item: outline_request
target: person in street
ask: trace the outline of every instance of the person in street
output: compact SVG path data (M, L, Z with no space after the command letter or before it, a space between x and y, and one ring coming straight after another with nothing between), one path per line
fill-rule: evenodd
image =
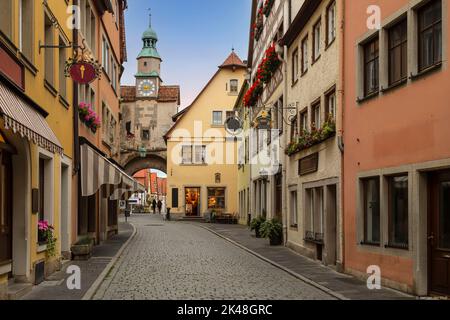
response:
M152 204L153 215L154 214L156 214L156 207L157 203L155 199L153 199Z
M162 201L160 200L158 200L157 205L158 211L160 215L161 213L162 205Z

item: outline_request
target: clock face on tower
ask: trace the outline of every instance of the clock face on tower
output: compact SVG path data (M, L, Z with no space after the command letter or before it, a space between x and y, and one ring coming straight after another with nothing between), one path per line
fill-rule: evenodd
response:
M138 84L138 92L139 96L145 97L149 97L155 95L156 93L156 85L154 81L153 80L145 79L146 80L141 80Z

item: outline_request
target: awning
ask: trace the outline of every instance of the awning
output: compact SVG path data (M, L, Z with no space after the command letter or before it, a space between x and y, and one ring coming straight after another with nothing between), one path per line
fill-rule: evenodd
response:
M114 194L115 191L123 188L127 190L131 190L139 183L124 172L124 171L101 155L87 144L81 144L81 186L82 196L91 196L98 192L102 186L106 186L105 194L110 195ZM110 199L114 201L118 199Z
M26 137L39 146L53 153L63 154L63 149L58 139L42 115L37 112L33 107L4 84L5 83L0 82L0 113L3 117L6 129L12 129L14 133L19 133L22 137Z
M145 187L136 181L134 181L133 185L130 187L124 184L113 192L110 198L110 200L122 200L125 194L125 199L127 199L131 197L134 193L145 193Z

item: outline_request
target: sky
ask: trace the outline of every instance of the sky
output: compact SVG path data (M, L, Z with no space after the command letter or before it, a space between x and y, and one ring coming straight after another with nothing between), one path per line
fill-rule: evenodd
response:
M122 85L135 85L134 75L137 71L136 58L142 47L141 35L149 25L148 11L151 7L152 21L152 27L157 32L159 40L157 46L158 51L163 61L161 68L161 77L165 85L181 85L181 109L189 105L217 70L218 66L227 58L233 47L242 60L247 60L251 4L251 0L128 0L128 9L125 16L126 28L128 62L124 64L125 70L122 80Z

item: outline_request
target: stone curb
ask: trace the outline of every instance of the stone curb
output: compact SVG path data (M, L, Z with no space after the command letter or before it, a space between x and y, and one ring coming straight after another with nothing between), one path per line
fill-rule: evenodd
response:
M129 222L133 229L133 231L130 237L129 238L112 259L105 268L88 290L85 294L81 300L92 300L92 299L95 295L106 277L117 262L117 261L122 254L123 252L128 246L135 236L137 232L137 228L132 224L134 223Z
M289 269L267 258L237 242L207 227L195 224L192 224L204 229L231 243L236 246L240 248L262 260L276 267L277 268L282 270L300 280L328 294L339 300L350 300L350 299L328 288Z

